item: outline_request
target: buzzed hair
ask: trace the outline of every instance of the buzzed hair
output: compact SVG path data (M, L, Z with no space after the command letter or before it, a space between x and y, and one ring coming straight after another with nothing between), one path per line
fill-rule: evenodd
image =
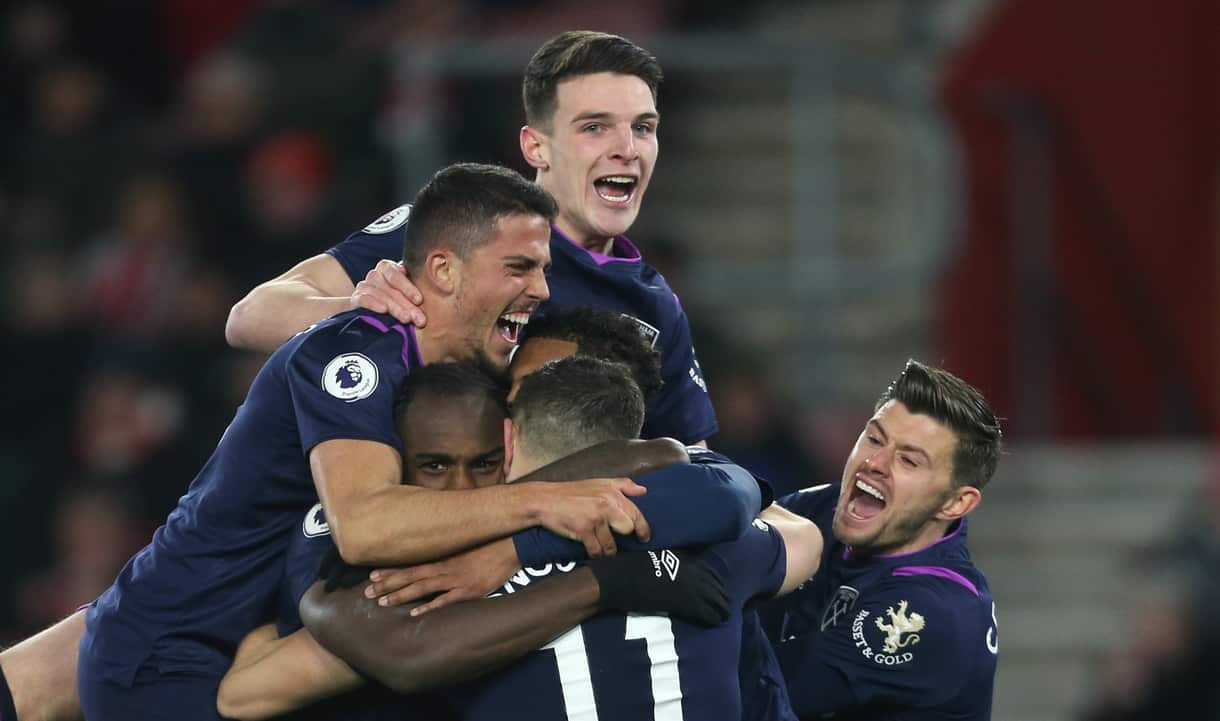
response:
M395 405L395 418L401 423L411 403L418 397L427 396L447 399L470 398L483 398L500 408L506 418L509 413L507 398L508 388L502 373L495 372L481 364L466 362L442 362L429 364L411 371L403 383Z
M900 374L888 387L876 404L877 409L890 400L901 402L910 412L928 416L951 429L957 435L957 445L954 451L952 481L955 487L967 485L982 489L994 475L1002 449L1002 432L994 411L980 391L952 373L911 359Z
M629 368L647 404L663 386L660 357L639 323L630 317L604 309L587 306L573 306L564 308L550 308L536 318L532 318L524 330L522 344L533 338L547 338L575 343L579 354L624 364Z
M537 50L525 68L522 87L522 95L527 124L549 133L557 104L557 89L559 82L572 77L602 73L613 73L638 77L648 85L655 104L663 73L657 59L649 52L620 36L591 31L567 31L556 36L545 43Z
M644 420L645 410L643 397L625 366L586 356L576 355L547 363L523 379L511 407L513 421L521 435L521 440L538 460L547 463L603 441L638 438Z
M410 276L418 273L429 254L439 248L449 249L465 261L475 249L493 240L499 219L511 215L539 216L552 223L559 211L553 197L546 191L514 171L500 166L474 163L462 163L449 166L436 173L415 197L404 234L403 263Z

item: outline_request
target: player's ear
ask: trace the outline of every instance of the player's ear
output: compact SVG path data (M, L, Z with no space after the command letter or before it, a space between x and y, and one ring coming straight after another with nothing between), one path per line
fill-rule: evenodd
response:
M546 140L546 136L539 130L528 125L521 127L519 140L522 154L528 164L540 172L548 170L550 166L549 151Z
M506 478L510 476L513 457L513 443L515 436L515 428L512 422L511 418L506 417L503 421L504 447L504 455L503 470Z
M981 490L972 486L964 485L953 490L952 494L945 502L936 516L939 520L955 521L965 516L974 510L981 500Z
M438 249L431 252L425 259L422 271L429 281L444 294L449 294L455 292L460 282L461 260L449 250Z

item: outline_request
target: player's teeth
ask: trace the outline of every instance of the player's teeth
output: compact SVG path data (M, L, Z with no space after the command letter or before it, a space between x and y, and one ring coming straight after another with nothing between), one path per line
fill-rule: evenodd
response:
M881 501L885 501L883 494L877 489L861 480L857 480L856 487Z

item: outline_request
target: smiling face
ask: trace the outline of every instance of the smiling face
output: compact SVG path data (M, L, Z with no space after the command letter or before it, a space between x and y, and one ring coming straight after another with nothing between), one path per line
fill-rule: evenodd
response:
M522 327L527 323L530 315L549 294L544 273L550 264L549 241L550 231L546 218L534 215L511 215L502 217L497 221L496 238L475 249L466 261L454 260L459 268L454 297L454 316L463 333L447 355L452 359L469 360L480 358L493 367L505 369Z
M412 400L399 422L399 428L404 444L404 483L428 488L444 490L470 489L497 484L503 481L504 448L503 426L504 414L497 404L484 396L476 395L452 398L424 392Z
M548 130L526 126L522 132L522 150L529 164L538 169L538 183L555 197L561 211L555 225L574 242L605 252L612 238L624 234L636 219L658 153L657 128L659 120L653 95L647 83L635 75L604 72L569 77L556 86L556 108Z
M857 441L845 467L833 527L835 537L862 554L895 554L917 550L934 542L942 535L950 522L961 515L960 496L977 496L977 491L969 486L957 488L952 487L953 455L958 443L955 432L928 416L912 413L900 402L891 400L882 405L869 421Z

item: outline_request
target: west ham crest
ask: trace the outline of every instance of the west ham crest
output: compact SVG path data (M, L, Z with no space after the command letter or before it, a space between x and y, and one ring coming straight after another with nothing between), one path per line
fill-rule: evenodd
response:
M831 626L837 625L838 620L846 616L854 606L859 594L858 590L850 586L842 585L838 589L825 610L821 620L820 629L824 631Z

